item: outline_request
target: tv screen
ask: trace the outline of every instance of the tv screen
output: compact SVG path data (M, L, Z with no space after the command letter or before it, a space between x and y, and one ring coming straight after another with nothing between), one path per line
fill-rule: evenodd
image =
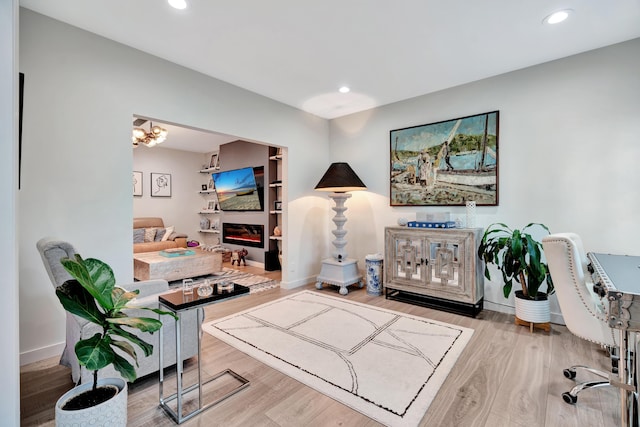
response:
M256 182L256 175L252 167L212 173L212 176L217 194L220 208L223 211L263 211L263 195L264 187ZM261 177L262 177L264 168L254 168L262 171Z

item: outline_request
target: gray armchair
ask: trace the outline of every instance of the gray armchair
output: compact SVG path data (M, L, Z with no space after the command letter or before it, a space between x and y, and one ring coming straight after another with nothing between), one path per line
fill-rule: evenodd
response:
M70 313L66 312L66 341L64 350L59 363L71 368L72 379L75 383L92 381L92 372L80 365L75 354L74 347L79 340L88 338L101 331L98 326ZM52 282L54 289L66 281L72 279L60 263L60 259L74 256L76 252L73 246L66 242L43 238L36 243L46 270ZM158 308L158 295L169 291L168 281L162 280L148 280L119 286L128 290L138 289L140 292L134 303L139 306ZM197 314L194 309L181 314L181 327L182 356L185 360L197 354L198 346L198 336L201 325L196 326ZM132 330L138 336L153 345L155 352L146 358L141 350L136 348L138 357L137 378L159 371L158 342L158 333L153 334ZM163 338L165 367L174 365L176 361L175 342L175 323L170 316L161 316ZM99 377L122 377L111 365L99 371ZM133 316L158 317L155 313L144 310L131 310L127 313ZM137 365L126 354L122 353L135 366Z

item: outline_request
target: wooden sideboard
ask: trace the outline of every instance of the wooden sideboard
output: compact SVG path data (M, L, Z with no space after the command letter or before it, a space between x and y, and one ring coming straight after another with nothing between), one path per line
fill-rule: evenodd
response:
M386 298L412 303L475 317L483 309L484 286L483 263L477 255L477 250L481 240L483 230L479 228L465 229L434 229L399 227L386 227L385 234L384 285Z

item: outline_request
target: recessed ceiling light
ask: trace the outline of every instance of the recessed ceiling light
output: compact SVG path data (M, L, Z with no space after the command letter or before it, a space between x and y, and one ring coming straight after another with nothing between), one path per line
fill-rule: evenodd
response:
M350 92L350 88L346 86L343 86L339 88L339 92L342 93L346 93Z
M543 23L548 24L556 24L565 21L569 16L572 12L572 10L570 9L567 9L563 10L557 11L551 14L544 18Z
M173 7L180 10L185 9L187 6L186 0L168 0L168 3Z

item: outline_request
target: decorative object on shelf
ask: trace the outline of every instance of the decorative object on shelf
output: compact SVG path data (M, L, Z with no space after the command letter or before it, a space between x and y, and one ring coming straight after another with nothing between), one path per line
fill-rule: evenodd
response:
M214 230L219 230L220 228L220 220L218 219L216 219L211 222L211 229Z
M126 425L127 391L126 382L119 379L103 379L98 382L98 371L112 364L118 373L128 381L133 382L137 377L135 367L117 351L125 350L128 356L137 362L137 354L131 343L141 348L146 356L152 355L153 346L121 328L125 323L130 327L153 333L159 330L163 324L160 320L147 317L130 317L126 314L128 303L139 294L138 290L127 292L115 285L115 276L110 266L100 260L91 258L85 260L77 253L74 258L64 258L59 261L72 278L56 288L56 295L66 311L101 327L103 332L77 342L75 352L80 363L88 369L94 371L93 384L89 383L79 386L74 393L68 393L62 396L56 404L56 425L70 425L76 422L80 425L93 425L98 419L111 421L111 425ZM77 399L80 406L70 410L66 405L71 403L71 394L78 394ZM175 317L172 313L150 308L135 307L162 315L171 315ZM112 390L111 397L107 396L97 403L91 396L104 395L105 391Z
M210 158L209 167L210 168L217 168L219 165L219 158L218 153L213 153Z
M344 202L352 196L347 192L366 190L366 186L347 163L337 162L331 164L315 188L320 191L329 191L329 197L334 200L335 205L333 209L336 213L333 219L336 228L332 233L336 237L332 242L335 248L332 258L323 260L320 274L317 278L316 289L322 289L322 283L340 286L340 295L348 294L347 286L356 283L363 287L362 278L357 269L357 259L348 259L345 247L347 243L345 236L347 232L343 227L347 219L344 213L347 209Z
M148 147L152 147L165 141L168 134L167 130L159 126L154 126L150 120L149 122L150 129L148 132L144 129L140 127L134 127L132 133L133 148L135 148L141 144ZM136 119L133 125L139 126L143 124L148 120L144 119Z
M274 201L274 210L278 211L282 210L282 201Z
M282 235L282 234L281 230L279 226L275 226L273 231L273 235L278 237Z
M397 223L400 226L407 226L408 222L407 218L401 217L402 218L398 218Z
M521 285L521 290L514 293L516 298L533 301L547 307L542 309L546 314L543 318L538 315L529 316L537 310L527 309L523 311L518 311L525 306L516 302L516 324L545 324L550 322L550 314L548 296L554 293L554 288L547 264L542 261L543 249L541 242L535 239L528 232L531 228L538 226L549 234L549 230L545 225L537 223L531 223L521 229L511 229L503 223L496 223L489 226L485 232L478 250L478 256L485 261L485 277L491 280L488 264L494 264L500 271L504 282L503 289L504 298L508 298L511 293L514 280ZM541 291L542 285L546 282L546 293Z
M215 200L210 200L208 201L207 210L211 210L216 211L217 209L217 204Z
M485 113L429 124L394 130L390 132L391 169L390 174L390 206L443 206L464 205L464 200L475 200L480 206L498 206L498 145L499 111Z
M469 228L475 228L476 226L476 202L474 201L466 201L466 227Z
M210 221L209 219L205 217L201 217L200 222L200 229L202 230L206 230L210 228Z
M214 182L212 178L210 178L208 182L207 187L204 188L205 192L207 190L214 190L215 188Z
M143 176L142 172L138 171L133 171L133 196L142 196L143 194Z
M151 173L151 197L171 197L171 174L165 173Z
M201 187L201 191L207 191L208 189L207 184L202 184Z
M382 295L383 279L383 256L380 254L370 254L365 257L367 284L367 294L377 296Z

